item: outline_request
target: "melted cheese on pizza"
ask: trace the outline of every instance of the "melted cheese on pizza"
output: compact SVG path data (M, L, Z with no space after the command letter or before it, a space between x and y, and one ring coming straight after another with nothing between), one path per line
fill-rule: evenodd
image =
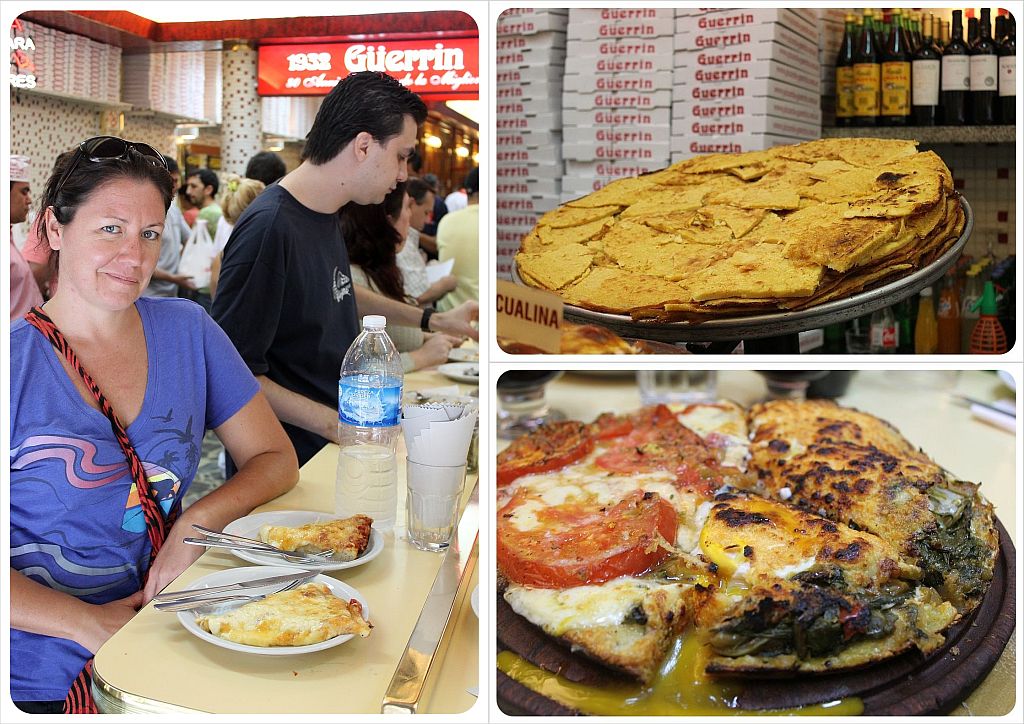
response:
M371 531L372 518L364 515L357 515L341 520L333 520L322 523L312 523L297 527L273 526L268 525L262 526L259 532L260 540L283 550L304 553L318 553L333 549L332 559L342 562L355 560L367 547Z
M313 582L303 585L293 590L274 594L262 600L251 602L224 613L196 616L196 624L210 633L236 643L259 647L300 646L318 643L344 634L357 634L365 639L373 626L363 618L362 604L355 600L346 601L334 595L328 585Z

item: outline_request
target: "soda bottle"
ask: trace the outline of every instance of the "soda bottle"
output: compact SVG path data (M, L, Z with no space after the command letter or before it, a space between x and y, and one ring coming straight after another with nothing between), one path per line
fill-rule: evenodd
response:
M975 325L980 316L976 305L981 296L983 289L981 277L981 266L976 263L967 271L967 282L961 300L960 318L961 322L961 335L960 348L963 353L967 353L970 347L971 336Z
M961 353L960 305L955 274L952 270L945 275L937 306L938 340L937 352L941 354L957 354Z
M385 330L386 317L369 314L362 319L363 329L346 352L340 371L338 398L338 438L340 449L336 480L335 513L347 517L360 513L373 517L375 528L386 533L393 528L397 512L397 483L396 448L401 432L401 403L403 387L403 370L400 356Z
M914 352L918 354L933 354L937 351L938 339L938 325L932 301L933 293L931 287L924 287L920 293L919 309L914 334Z
M895 316L890 306L872 312L870 324L870 353L879 354L896 353L899 343L899 334Z

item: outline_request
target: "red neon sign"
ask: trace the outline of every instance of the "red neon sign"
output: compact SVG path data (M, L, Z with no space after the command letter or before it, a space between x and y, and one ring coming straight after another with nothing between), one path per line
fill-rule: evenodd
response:
M262 96L295 96L325 95L343 78L351 73L368 70L384 71L427 100L437 101L478 99L479 92L478 38L444 38L404 41L375 41L348 43L308 43L281 45L261 45L258 50L258 94Z

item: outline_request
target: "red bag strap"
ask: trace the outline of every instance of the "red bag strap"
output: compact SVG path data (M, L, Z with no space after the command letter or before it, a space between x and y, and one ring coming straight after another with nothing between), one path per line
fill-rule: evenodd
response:
M50 318L37 305L26 314L25 320L40 331L77 372L109 421L112 431L128 461L132 478L137 488L151 546L150 562L151 564L166 539L171 523L170 516L165 520L158 502L153 496L141 461L132 444L125 428L118 418L109 402L84 368L66 339Z

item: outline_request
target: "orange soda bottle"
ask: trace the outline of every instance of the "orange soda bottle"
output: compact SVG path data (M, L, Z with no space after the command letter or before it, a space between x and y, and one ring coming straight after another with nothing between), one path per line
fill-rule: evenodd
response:
M942 354L961 354L961 330L960 303L955 274L951 271L945 275L936 310L938 335L937 353Z

